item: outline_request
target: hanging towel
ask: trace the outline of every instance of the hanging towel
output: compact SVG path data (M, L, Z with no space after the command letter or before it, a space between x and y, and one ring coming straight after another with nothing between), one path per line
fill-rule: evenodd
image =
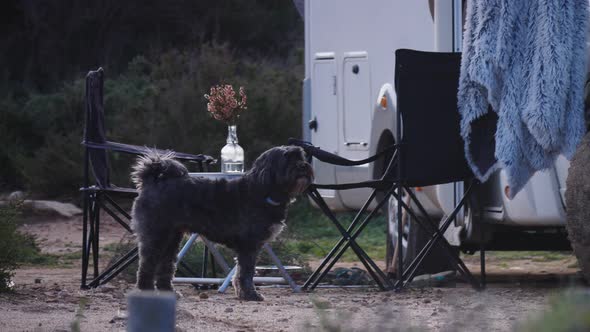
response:
M569 160L585 132L583 94L586 71L586 33L588 21L588 0L468 0L467 5L460 79L458 95L458 109L461 115L461 134L465 142L466 159L478 179L483 182L497 169L502 168L507 174L511 199L523 187L535 171L551 167L556 157L563 152ZM490 126L488 119L497 117L497 122Z

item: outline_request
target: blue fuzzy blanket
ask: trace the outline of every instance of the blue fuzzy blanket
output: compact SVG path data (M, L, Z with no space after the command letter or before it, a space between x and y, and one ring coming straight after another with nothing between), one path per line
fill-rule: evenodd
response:
M465 141L466 158L474 173L481 181L485 181L498 168L505 168L510 187L510 197L514 196L526 183L535 171L551 167L555 158L561 153L570 158L585 132L583 109L583 91L586 72L586 33L588 21L588 0L469 0L467 7L458 98L458 108L461 115L461 133ZM497 123L492 126L481 121L490 117L497 118Z

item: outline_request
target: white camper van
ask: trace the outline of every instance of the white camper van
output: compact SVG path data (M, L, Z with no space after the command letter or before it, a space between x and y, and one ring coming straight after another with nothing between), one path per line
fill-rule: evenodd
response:
M406 48L428 51L461 51L462 21L462 5L460 0L415 1L399 0L305 0L304 12L305 32L305 68L303 124L304 138L323 149L350 159L363 159L394 143L395 134L394 50ZM569 162L561 156L550 170L536 173L525 188L510 201L505 195L506 177L500 171L478 188L469 205L457 219L454 229L445 234L452 243L468 253L477 250L479 241L483 239L488 250L571 250L566 231L565 191ZM450 212L463 191L463 182L416 189L417 193L431 215L439 218ZM380 177L382 170L377 166L340 167L314 162L317 183L344 183L361 181ZM331 207L336 209L359 208L368 194L360 190L331 191L325 190L320 192ZM415 254L416 244L422 237L418 228L408 222L401 240L407 259ZM389 248L393 248L398 239L395 200L391 200L387 209L389 224L387 236ZM442 268L437 262L429 262L432 271Z

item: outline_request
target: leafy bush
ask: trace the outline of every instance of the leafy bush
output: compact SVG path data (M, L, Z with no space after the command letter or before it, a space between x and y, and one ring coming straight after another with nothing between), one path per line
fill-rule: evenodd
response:
M18 268L21 264L55 264L57 261L57 257L50 255L42 254L35 242L35 238L30 235L21 233L17 230L18 224L18 217L21 211L20 204L15 203L10 205L0 206L0 292L6 291L10 289L10 281L14 270Z
M52 265L57 264L58 260L57 256L42 253L36 244L33 236L21 233L17 230L21 208L20 203L10 203L12 204L0 206L0 292L4 292L10 290L10 284L13 273L21 264L44 265Z
M217 157L227 135L227 130L224 124L211 118L207 112L204 95L213 84L225 83L244 86L248 95L248 110L244 112L238 123L239 140L246 152L246 163L250 164L256 156L273 145L285 144L288 137L300 135L301 80L302 68L301 59L295 53L280 63L258 58L237 58L228 45L210 44L188 51L171 50L154 57L136 56L123 74L114 77L106 67L105 105L107 136L109 140L140 145L153 146L191 153L204 153ZM78 197L78 189L82 183L83 150L81 144L84 121L84 79L62 85L58 92L47 94L6 95L0 102L0 137L2 141L14 143L0 146L0 185L12 188L27 189L41 197ZM130 156L111 154L112 178L117 185L129 184Z
M13 272L18 266L18 259L20 248L19 243L22 239L21 235L17 232L16 214L17 216L17 208L13 206L2 206L0 209L0 292L4 292L10 290L10 285Z
M252 1L220 0L203 0L199 1L181 0L155 1L130 0L74 1L37 0L30 2L15 0L0 2L0 11L3 15L0 43L3 47L0 53L0 91L17 86L28 88L34 87L43 91L55 91L56 85L98 64L105 66L117 74L123 71L130 60L138 54L174 48L183 48L213 42L229 42L243 54L255 54L263 52L284 58L292 49L296 40L301 43L303 35L302 21L291 1L262 0Z

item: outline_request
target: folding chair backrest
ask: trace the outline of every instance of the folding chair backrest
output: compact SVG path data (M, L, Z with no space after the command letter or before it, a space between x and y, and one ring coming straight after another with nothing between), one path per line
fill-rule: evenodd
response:
M106 143L103 98L104 74L102 67L97 70L89 72L86 77L85 106L86 110L86 122L84 132L84 142L99 143ZM109 164L107 151L102 149L97 149L86 146L88 156L92 170L95 176L95 179L100 188L107 188L110 184Z
M397 109L402 118L402 135L400 156L401 172L398 176L406 186L425 186L464 180L473 176L466 162L464 152L464 143L460 135L460 118L457 108L457 94L461 57L460 53L435 53L401 49L396 51L395 84L397 99Z

